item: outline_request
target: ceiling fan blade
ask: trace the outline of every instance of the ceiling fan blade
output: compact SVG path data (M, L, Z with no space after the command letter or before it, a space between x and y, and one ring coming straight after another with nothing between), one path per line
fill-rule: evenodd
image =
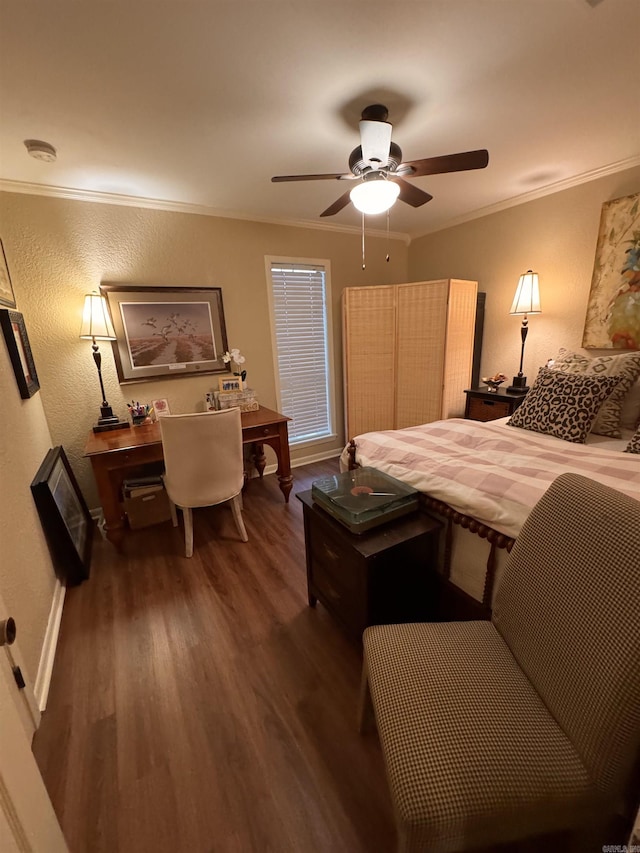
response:
M489 155L486 149L477 150L405 162L398 168L398 172L403 172L406 165L412 168L408 176L415 177L486 168L489 160Z
M404 202L414 207L418 207L431 200L433 196L418 187L411 184L406 181L396 177L388 178L398 185L400 189L399 199Z
M351 190L348 190L329 207L319 215L325 217L333 215L340 211L350 203L350 194Z
M345 178L352 178L352 175L344 175L340 173L332 173L330 174L295 175L279 176L275 176L271 178L271 182L303 181L340 179Z

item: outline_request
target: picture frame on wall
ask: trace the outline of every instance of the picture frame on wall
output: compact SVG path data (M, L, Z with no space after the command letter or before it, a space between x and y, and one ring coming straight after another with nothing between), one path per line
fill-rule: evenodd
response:
M3 244L0 238L0 305L7 306L10 308L16 308L16 302Z
M0 325L2 329L11 363L14 371L21 398L27 400L39 390L40 386L23 316L20 312L8 309L0 309Z
M101 293L106 297L117 338L112 344L118 377L121 384L165 378L227 372L228 368L222 357L228 348L221 288L165 287L105 284L100 287Z
M640 192L606 202L602 206L591 285L583 335L582 347L590 349L640 350Z
M57 446L48 451L31 484L31 490L50 550L57 577L68 586L76 585L89 578L94 527L88 508L62 446Z

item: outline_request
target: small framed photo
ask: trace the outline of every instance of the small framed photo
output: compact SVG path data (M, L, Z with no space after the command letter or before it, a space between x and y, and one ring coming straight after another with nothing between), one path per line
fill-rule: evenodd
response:
M231 375L233 376L219 377L219 388L220 392L237 392L242 391L242 380L240 376Z
M156 420L164 416L171 414L169 403L167 399L158 399L156 400L152 400L151 404L153 408Z
M21 399L28 399L36 393L40 387L25 325L23 315L16 311L5 309L0 309L0 322L20 393Z
M217 411L215 396L213 392L207 392L205 396L205 411Z
M0 304L12 308L16 308L16 302L3 245L0 239Z
M51 553L56 574L63 583L70 586L78 584L89 577L94 527L87 505L80 490L63 448L59 446L48 451L31 484L31 489Z

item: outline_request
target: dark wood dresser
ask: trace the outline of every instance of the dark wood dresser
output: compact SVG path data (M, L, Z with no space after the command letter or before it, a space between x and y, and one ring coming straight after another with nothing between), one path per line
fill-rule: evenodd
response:
M359 640L365 627L374 624L431 620L436 616L438 591L437 558L440 523L421 512L415 512L360 534L353 534L313 501L311 491L296 494L303 504L308 594L309 606L314 607L319 600L346 631Z

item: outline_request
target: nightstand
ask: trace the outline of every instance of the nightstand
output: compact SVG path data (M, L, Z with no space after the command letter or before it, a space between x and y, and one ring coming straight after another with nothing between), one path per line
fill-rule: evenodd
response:
M467 395L465 413L464 418L485 422L512 415L525 397L527 393L510 393L499 387L495 392L484 389L468 389L463 392Z
M354 534L313 501L311 490L295 495L303 503L308 596L309 606L314 607L319 600L343 628L355 639L360 640L363 631L368 625L433 620L436 614L438 585L437 562L440 523L419 511L388 522L360 534Z

